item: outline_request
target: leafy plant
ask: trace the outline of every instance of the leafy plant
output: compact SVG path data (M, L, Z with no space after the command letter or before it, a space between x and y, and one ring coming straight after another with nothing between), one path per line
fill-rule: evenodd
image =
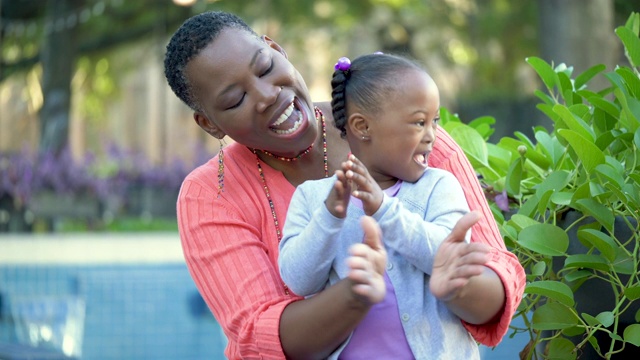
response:
M527 277L525 296L516 315L523 318L526 329L512 328L514 332L529 332L531 341L521 354L522 358L574 359L587 352L609 359L640 345L640 239L638 227L640 216L640 14L632 13L625 25L614 30L624 46L629 63L604 74L605 65L595 65L581 74L574 74L572 67L561 64L554 66L535 56L525 59L540 77L547 91L534 93L541 101L537 107L553 121L553 129L535 127L533 140L521 133L500 139L496 145L488 141L495 119L486 116L464 125L456 116L444 111L442 124L461 146L477 171L500 227L506 244L518 257L525 269ZM612 86L598 91L589 88L589 82L597 75L605 75ZM602 303L599 308L591 304Z

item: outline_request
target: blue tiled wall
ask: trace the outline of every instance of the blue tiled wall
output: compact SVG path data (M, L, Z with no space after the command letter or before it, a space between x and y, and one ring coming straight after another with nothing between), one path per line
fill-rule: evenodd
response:
M0 266L0 342L16 342L15 325L11 319L10 310L12 300L73 296L83 299L86 304L82 353L82 359L224 359L223 354L225 339L217 323L202 301L184 264L165 265L89 266Z

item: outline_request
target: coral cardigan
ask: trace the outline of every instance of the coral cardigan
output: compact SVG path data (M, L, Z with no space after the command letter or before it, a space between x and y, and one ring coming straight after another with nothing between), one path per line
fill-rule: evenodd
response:
M258 170L256 156L244 146L234 143L224 149L224 190L218 197L218 158L215 157L189 174L183 183L177 203L178 226L186 263L198 289L228 338L225 354L228 359L285 359L279 338L279 322L282 311L290 303L301 298L286 292L277 267L278 255L278 241L274 221ZM516 256L506 249L473 169L460 148L444 130L438 127L437 140L429 159L430 166L447 170L456 176L465 192L465 196L471 210L479 210L485 218L472 228L472 241L486 243L493 247L491 260L487 265L498 274L504 286L506 297L504 310L495 322L482 325L463 324L476 340L488 346L496 346L508 330L508 326L523 294L525 282L524 271ZM261 163L281 230L295 188L277 171L265 164Z

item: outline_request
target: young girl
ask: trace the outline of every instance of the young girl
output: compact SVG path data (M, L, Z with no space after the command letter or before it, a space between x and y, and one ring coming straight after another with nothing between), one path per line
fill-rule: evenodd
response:
M347 261L348 248L364 236L356 220L365 215L373 217L380 225L388 255L388 264L384 279L387 291L383 301L375 306L358 326L339 354L341 359L357 358L400 359L478 359L478 347L458 316L447 307L447 301L457 296L470 277L480 275L488 258L486 253L476 253L475 263L461 267L455 290L442 293L430 283L435 254L456 223L469 209L459 182L450 172L428 167L428 157L434 146L440 105L438 88L430 76L416 64L402 57L377 53L359 57L352 62L344 57L337 63L332 82L332 107L335 125L347 139L352 153L332 178L304 182L297 188L290 203L280 247L279 264L282 278L292 291L298 295L309 296L344 278L356 278L360 276Z

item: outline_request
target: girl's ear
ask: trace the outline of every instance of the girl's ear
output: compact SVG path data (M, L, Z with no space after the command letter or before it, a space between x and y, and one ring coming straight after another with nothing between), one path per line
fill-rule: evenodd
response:
M364 115L357 112L350 115L347 121L347 125L350 131L356 138L364 141L370 139L369 132L369 119Z
M281 53L284 57L288 59L288 57L285 50L276 42L270 38L266 35L262 35L261 38L268 46L272 48Z
M223 131L212 121L204 114L200 112L194 112L193 117L195 121L203 130L217 139L223 139L227 134Z

